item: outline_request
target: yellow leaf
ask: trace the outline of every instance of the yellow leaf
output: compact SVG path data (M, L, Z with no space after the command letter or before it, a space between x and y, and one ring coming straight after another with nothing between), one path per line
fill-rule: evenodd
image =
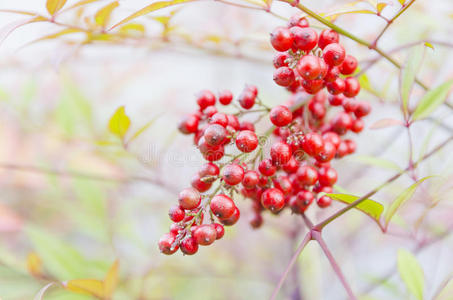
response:
M130 23L120 27L119 32L122 33L137 32L139 32L143 34L145 33L146 29L144 25L137 23Z
M331 21L337 20L336 19L340 16L346 14L375 14L375 12L370 10L352 10L350 11L343 11L325 14L319 14L322 16Z
M42 261L36 253L29 253L27 257L27 262L26 260L27 268L28 270L31 275L35 277L40 277L42 274Z
M64 35L83 32L82 30L76 29L67 28L52 34L50 34L40 38L28 43L27 45L29 45L40 41L47 40L55 39Z
M429 42L425 42L424 45L427 47L432 48L430 49L434 50L434 46L430 43Z
M389 4L385 3L378 3L377 5L377 9L378 13L381 13L384 8Z
M49 13L49 14L53 16L56 13L65 5L66 1L67 0L47 0L46 5L47 10Z
M170 1L161 1L155 2L147 6L132 14L113 26L108 30L110 30L116 27L124 24L134 19L160 9L174 5L180 4L193 1L195 0L172 0Z
M406 0L398 0L401 5L404 5Z
M116 260L111 267L108 272L104 281L104 294L107 299L110 299L117 285L118 281L118 272L119 264L118 260Z
M124 106L120 106L116 111L110 119L108 125L110 132L120 137L120 138L124 138L124 137L127 132L129 128L131 123L130 118L126 115Z
M99 280L91 279L78 279L74 280L70 280L62 283L65 289L77 293L79 293L91 295L102 299L105 298L104 289L104 285L103 281Z
M115 8L119 6L119 3L116 1L105 6L98 11L95 16L95 20L96 24L102 27L105 27L108 22L110 18L111 14Z
M77 2L65 9L65 11L73 9L88 4L99 1L100 0L82 0Z

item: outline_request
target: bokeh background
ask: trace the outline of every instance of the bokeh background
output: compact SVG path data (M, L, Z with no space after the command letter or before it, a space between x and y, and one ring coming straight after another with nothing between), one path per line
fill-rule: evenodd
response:
M57 25L36 23L20 27L0 44L0 298L4 300L32 299L47 282L87 278L103 278L114 261L118 258L120 280L113 299L268 299L305 232L302 220L286 211L278 216L266 215L263 227L255 231L249 226L250 202L237 200L242 215L237 225L227 229L225 237L191 257L179 254L169 257L159 254L156 242L171 224L166 211L175 201L179 190L188 186L202 159L193 146L191 138L177 134L176 124L185 113L195 109L195 93L202 89L217 91L230 88L237 95L247 83L257 85L264 103L273 105L284 102L290 95L272 82L272 50L268 42L269 31L286 21L264 11L241 8L214 1L200 1L160 10L137 20L146 26L146 35L134 41L115 43L95 42L81 46L78 35L30 43L59 29ZM410 201L398 213L387 234L383 234L374 222L359 212L351 211L326 228L325 238L355 291L364 299L410 299L396 269L397 250L404 248L415 254L425 274L425 299L431 299L453 274L453 241L448 231L453 225L452 188L453 146L449 145L418 168L416 176L441 175L425 182ZM398 93L399 71L382 59L366 73L367 86L359 97L372 103L373 112L366 120L367 127L357 139L358 153L334 163L339 173L339 189L360 196L408 164L408 141L405 129L398 126L370 129L377 121L385 118L402 119ZM419 77L430 86L435 86L453 76L450 42L453 31L453 4L450 0L416 1L383 36L380 45L386 51L413 41L429 40L434 49L427 47ZM297 288L301 299L346 299L346 294L316 243L311 243L304 251L279 295L280 299L290 299ZM412 126L414 157L418 158L451 135L453 126L452 110L442 105L429 119ZM337 17L336 23L368 41L372 41L386 23L374 14L349 13ZM108 119L121 104L131 119L133 132L153 119L152 126L125 148L107 129ZM372 9L372 1L303 0L304 5L323 13ZM372 198L386 205L413 182L409 175L401 177ZM45 0L0 1L0 9L16 9L45 13ZM377 57L374 52L343 37L346 50L364 64ZM142 0L123 0L111 18L113 23L151 2ZM50 288L42 299L93 299L61 288ZM27 17L0 12L0 37L4 37L11 23ZM307 213L313 220L320 220L342 207L339 202L324 211L314 207ZM286 4L274 2L272 11L287 18L298 11ZM389 1L382 14L391 18L400 7L398 1ZM82 14L89 17L108 1L88 5ZM410 100L415 104L425 92L416 86ZM408 56L408 49L393 54L401 63ZM166 28L155 16L172 16ZM74 12L60 17L69 23L74 21ZM53 279L37 277L33 270L46 274ZM163 28L169 30L162 40ZM263 121L262 130L270 126ZM388 281L378 282L383 275Z

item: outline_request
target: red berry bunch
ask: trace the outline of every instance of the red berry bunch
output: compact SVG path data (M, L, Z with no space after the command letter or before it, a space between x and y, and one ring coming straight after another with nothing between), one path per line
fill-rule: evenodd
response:
M197 253L199 245L209 245L224 236L224 227L233 225L241 218L236 202L240 195L251 200L253 214L250 223L253 228L259 228L263 222L262 213L267 210L276 215L287 207L294 213L301 214L315 201L320 208L328 207L333 200L325 194L331 193L338 178L337 172L331 165L332 159L339 159L355 151L356 145L352 139L345 137L348 132L359 133L365 127L362 118L371 112L370 104L352 98L358 94L360 87L355 77L342 77L353 73L357 66L357 61L351 56L346 55L336 32L327 29L319 35L310 28L306 19L295 16L290 19L288 27L278 27L271 33L271 42L275 49L282 52L275 57L274 64L277 68L274 78L277 84L285 86L294 94L285 104L269 108L260 101L256 86L246 86L234 103L231 91L223 91L217 96L209 91L202 91L197 96L198 110L182 119L178 126L182 134L194 134L194 143L206 161L192 179L190 188L184 189L179 195L178 204L170 208L169 215L173 223L169 232L159 240L159 249L165 254L174 254L179 248L185 254ZM274 126L262 136L267 140L273 140L269 148L260 143L254 125L266 115ZM258 113L259 117L255 121L243 120L244 116ZM229 113L218 112L217 102L228 108ZM272 132L275 137L267 139Z

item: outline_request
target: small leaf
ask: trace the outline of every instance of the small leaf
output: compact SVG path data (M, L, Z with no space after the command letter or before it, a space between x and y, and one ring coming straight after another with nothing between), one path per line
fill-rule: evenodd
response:
M418 262L416 258L413 254L406 250L400 249L398 252L398 256L397 260L398 270L401 278L405 284L409 292L413 295L419 300L423 300L423 295L425 282L424 277L423 271Z
M423 57L424 45L420 45L414 48L409 55L405 65L402 69L400 75L400 92L403 110L403 111L406 116L408 112L409 98L414 81L415 81L416 75L421 65Z
M401 5L404 5L406 0L398 0Z
M364 155L356 155L353 159L363 163L366 164L383 168L388 169L400 171L401 169L397 164L389 160L377 157Z
M118 260L116 260L111 267L108 272L104 281L104 294L107 299L110 299L117 285L118 281L118 272L119 264Z
M49 283L39 290L37 294L35 295L34 300L42 300L45 293L49 288L55 284L56 283L52 282L50 283Z
M380 226L379 220L382 213L384 209L383 205L375 201L370 199L366 199L356 206L355 208L361 211L370 217ZM348 204L352 203L361 197L347 194L326 194L334 200Z
M334 21L340 16L342 15L349 14L376 14L375 11L369 10L365 10L357 10L343 11L325 14L319 14L328 20L333 22Z
M404 123L402 121L394 119L387 118L376 121L374 124L373 123L370 127L370 129L380 129L395 126L403 126Z
M408 188L405 190L391 203L384 216L385 221L385 225L384 227L386 230L388 226L390 221L400 207L402 205L411 198L420 184L427 179L428 179L434 176L430 176L422 178L413 184Z
M98 11L95 15L95 20L96 24L104 28L107 24L114 9L119 6L119 3L116 1L113 2L105 6Z
M193 0L172 0L170 1L161 1L155 2L143 8L127 17L116 24L109 29L110 31L114 28L124 24L134 19L152 12L163 8L171 6L188 2L195 1Z
M387 3L378 3L376 9L377 7L377 12L380 13L381 13L384 8L389 4Z
M28 270L31 275L35 277L38 277L42 275L42 261L36 253L31 253L29 254L28 254L26 263L27 267Z
M435 88L428 91L420 101L417 106L412 116L413 121L422 119L428 116L440 106L445 100L453 84L453 79L447 81Z
M102 299L105 298L104 289L104 285L103 281L99 280L91 279L78 279L74 280L70 280L62 283L65 289L77 293L79 293L91 295Z
M46 5L47 10L49 13L49 14L53 16L56 13L64 6L67 0L47 0Z
M127 34L131 32L137 32L143 34L145 33L146 29L144 25L136 23L130 23L120 27L119 32Z
M116 111L110 119L108 125L110 132L118 136L122 139L123 139L129 128L131 123L130 118L126 115L124 106L120 106Z
M430 43L428 42L424 42L424 46L431 48L433 50L435 50L434 46Z

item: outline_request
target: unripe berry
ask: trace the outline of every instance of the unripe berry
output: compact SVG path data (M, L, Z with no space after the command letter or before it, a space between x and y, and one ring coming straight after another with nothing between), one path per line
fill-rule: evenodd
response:
M293 37L289 29L284 27L278 27L274 29L270 35L270 39L271 43L275 50L282 52L286 51L290 49L293 43Z
M216 239L217 232L214 226L205 224L204 225L198 226L193 233L193 236L196 241L199 245L204 245L204 246L212 244Z
M178 245L173 246L176 240L176 236L175 235L171 233L167 233L162 236L159 241L158 244L160 250L162 254L170 255L174 253L178 250Z
M337 43L339 42L339 35L336 31L329 29L325 29L320 33L318 44L319 48L324 49L328 44Z
M275 126L280 127L285 126L291 123L293 117L291 112L288 107L282 105L278 105L271 109L269 116L271 121Z
M234 185L239 184L242 180L244 176L244 172L243 168L239 165L234 163L227 165L223 168L222 173L222 178L226 184L230 185Z
M344 60L346 54L344 48L338 43L331 43L326 46L323 50L323 58L326 63L330 66L337 66L341 64Z
M294 73L292 69L288 67L279 67L279 68L275 70L273 75L273 79L275 83L281 86L285 86L285 87L289 86L294 82L295 78L295 77Z
M186 188L179 193L178 201L180 206L184 209L194 209L198 207L201 202L201 196L199 192L193 188Z
M275 213L279 211L284 207L285 203L284 196L282 192L278 189L274 188L270 188L266 190L265 190L261 196L261 203L265 208L270 210L270 211Z
M239 150L243 152L248 153L253 151L257 148L258 144L258 139L256 135L253 131L247 130L242 130L244 131L240 131L236 137L236 145Z
M185 213L183 209L179 206L177 205L173 205L169 210L169 215L170 219L174 222L178 222L182 221L185 217Z
M214 215L220 219L220 220L225 219L226 219L232 216L234 212L236 207L232 199L226 195L224 194L218 194L212 198L210 205L210 208Z

